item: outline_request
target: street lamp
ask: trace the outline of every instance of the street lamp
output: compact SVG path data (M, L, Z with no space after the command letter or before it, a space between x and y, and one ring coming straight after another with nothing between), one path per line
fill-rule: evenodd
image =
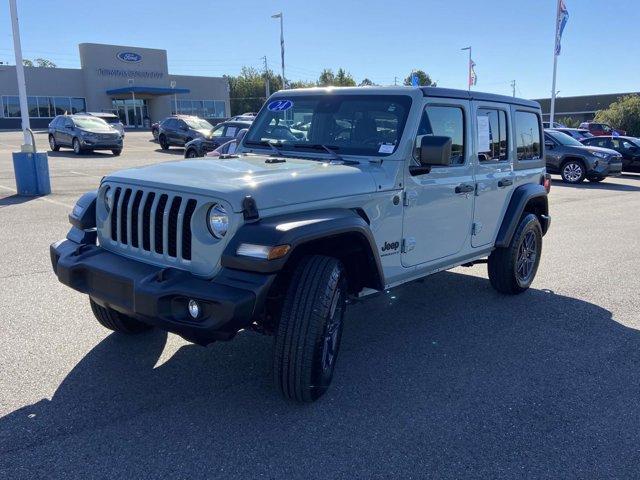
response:
M177 93L175 93L175 90L174 91L174 101L175 111L175 115L178 115ZM173 79L170 83L170 88L175 89L176 85L176 81L174 80Z
M282 75L283 89L286 89L285 68L285 49L284 44L283 21L283 13L279 11L279 13L271 16L271 18L280 18L280 29L281 59L281 67Z

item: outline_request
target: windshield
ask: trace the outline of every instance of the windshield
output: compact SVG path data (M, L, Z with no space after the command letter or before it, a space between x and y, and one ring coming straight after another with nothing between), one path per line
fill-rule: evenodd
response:
M549 131L547 134L557 142L562 145L569 146L578 146L582 147L584 145L569 135L561 132L557 132Z
M210 130L214 127L207 121L202 119L196 118L192 119L184 119L185 122L190 128L198 130Z
M273 144L281 151L300 150L308 149L326 153L325 146L342 154L382 156L392 154L395 150L400 140L411 104L411 98L403 95L341 95L325 94L318 95L283 97L271 101L258 115L243 144L251 146Z
M106 130L110 128L105 121L99 118L95 117L75 117L73 120L76 126L82 129L91 129Z

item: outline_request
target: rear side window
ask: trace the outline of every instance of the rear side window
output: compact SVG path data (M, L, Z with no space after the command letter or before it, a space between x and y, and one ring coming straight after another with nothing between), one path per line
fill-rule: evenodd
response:
M541 158L541 133L539 119L538 115L532 112L517 111L515 115L515 126L517 153L518 160L537 160Z
M489 131L489 146L488 151L485 146L479 146L478 156L480 161L499 160L506 160L508 157L508 152L506 112L502 110L482 108L478 110L478 117L488 117Z
M463 109L459 107L447 106L430 106L425 107L418 131L418 137L425 135L430 135L450 137L452 140L452 147L450 165L460 165L465 163L464 114Z

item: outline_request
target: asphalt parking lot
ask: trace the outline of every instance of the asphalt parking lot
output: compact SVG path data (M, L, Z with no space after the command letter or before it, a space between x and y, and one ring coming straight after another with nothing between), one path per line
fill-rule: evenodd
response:
M304 478L517 478L637 478L640 461L640 219L640 175L627 175L600 183L566 187L555 177L550 199L552 224L545 241L538 275L530 291L515 297L500 296L488 285L485 265L453 269L350 307L334 382L328 394L313 405L299 406L283 402L271 384L271 338L243 332L232 342L200 347L159 331L128 339L110 333L95 322L86 297L59 284L50 268L48 244L67 235L67 215L78 196L96 186L102 176L115 169L182 158L181 148L162 152L147 132L128 132L122 157L99 153L77 157L68 150L49 154L53 194L39 199L16 198L10 152L20 145L20 133L0 133L0 333L0 478ZM36 140L44 147L47 138L39 133Z

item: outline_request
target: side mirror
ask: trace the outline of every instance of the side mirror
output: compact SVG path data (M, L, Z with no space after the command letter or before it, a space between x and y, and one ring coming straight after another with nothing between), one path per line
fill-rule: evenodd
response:
M555 146L556 145L552 142L547 140L546 142L545 140L545 148L549 149L553 149Z
M433 166L450 166L452 146L452 138L443 136L425 135L421 137L420 144L418 151L418 157L420 162L420 166L413 166L409 168L412 175L419 175L429 173Z
M65 125L65 128L69 130L73 130L74 126L73 128L73 125Z

